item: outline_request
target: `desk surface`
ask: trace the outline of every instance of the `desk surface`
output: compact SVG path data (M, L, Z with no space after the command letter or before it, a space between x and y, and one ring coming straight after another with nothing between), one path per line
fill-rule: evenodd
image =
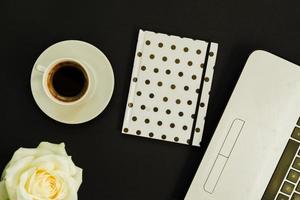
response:
M254 49L263 49L281 56L300 65L300 32L299 1L289 1L289 3L277 0L237 1L198 0L182 1L119 1L115 0L105 1L27 1L1 0L0 5L0 54L1 61L0 84L1 98L0 169L2 170L11 157L14 151L21 146L34 148L40 141L65 142L69 153L73 156L75 163L84 169L84 181L79 193L79 199L97 200L101 199L110 200L124 199L137 200L156 200L183 199L195 173L210 139L248 56ZM199 148L124 135L120 134L124 114L138 32L138 28L193 38L215 41L220 44L206 126L203 145ZM30 73L35 60L43 50L52 44L65 39L77 39L86 41L100 48L110 60L114 70L116 82L113 96L109 105L103 113L95 119L85 124L72 126L61 124L47 117L35 104L30 89Z

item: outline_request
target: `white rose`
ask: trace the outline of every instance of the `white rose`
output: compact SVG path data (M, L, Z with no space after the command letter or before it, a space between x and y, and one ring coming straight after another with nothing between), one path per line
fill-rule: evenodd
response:
M0 200L77 200L77 192L82 182L82 169L75 166L70 156L67 155L64 144L54 144L43 142L35 149L21 148L15 152L11 160L3 172L0 184Z

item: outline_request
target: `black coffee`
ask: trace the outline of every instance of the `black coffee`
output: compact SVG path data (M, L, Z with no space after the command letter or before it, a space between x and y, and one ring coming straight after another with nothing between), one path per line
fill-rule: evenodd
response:
M65 61L67 62L62 62L56 65L50 73L49 76L48 82L48 86L52 95L58 99L62 101L69 102L77 100L81 97L83 96L87 89L88 83L87 75L85 71L81 65L75 62L71 61Z

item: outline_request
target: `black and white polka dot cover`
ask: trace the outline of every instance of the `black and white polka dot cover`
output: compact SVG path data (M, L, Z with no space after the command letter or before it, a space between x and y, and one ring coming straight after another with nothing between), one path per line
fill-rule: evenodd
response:
M210 91L218 45L215 43L199 40L140 30L139 34L131 80L123 126L122 133L184 144L196 146L200 146L209 98L209 91Z

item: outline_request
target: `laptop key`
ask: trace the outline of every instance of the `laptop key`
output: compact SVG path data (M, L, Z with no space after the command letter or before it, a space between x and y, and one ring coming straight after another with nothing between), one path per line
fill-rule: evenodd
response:
M277 200L287 200L290 198L282 194L279 194L276 199Z
M284 182L283 187L282 185L281 192L282 192L288 195L289 195L293 192L294 186L294 185L288 182Z
M300 173L292 169L291 169L288 174L287 179L292 182L297 183L298 180L300 176Z
M300 182L299 182L296 188L296 191L300 193Z
M300 128L299 127L295 127L292 134L292 138L296 139L296 140L300 141Z
M295 192L292 196L291 200L300 200L300 194L296 193Z
M276 199L276 196L279 190L281 185L284 180L289 168L292 164L292 162L294 158L297 153L299 147L299 143L295 141L290 139L288 142L286 147L283 153L270 181L261 200L271 200Z
M298 157L297 156L292 166L294 168L298 170L300 170L300 158ZM298 153L299 153L299 152L298 151Z

